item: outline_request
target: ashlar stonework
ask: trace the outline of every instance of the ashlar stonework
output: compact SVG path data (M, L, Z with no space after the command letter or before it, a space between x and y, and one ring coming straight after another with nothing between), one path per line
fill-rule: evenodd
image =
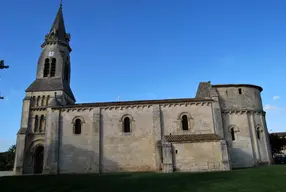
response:
M62 7L60 7L54 22L42 45L42 51L38 62L36 79L27 89L23 104L21 126L17 134L17 146L14 173L18 175L36 173L52 174L63 173L98 173L122 171L189 172L212 171L227 171L233 168L251 167L264 163L271 164L271 159L268 134L261 98L262 87L244 84L213 85L209 82L200 82L195 98L132 101L85 103L77 104L70 86L70 73L71 69L70 58L71 48L69 44L70 34L66 33L63 18Z

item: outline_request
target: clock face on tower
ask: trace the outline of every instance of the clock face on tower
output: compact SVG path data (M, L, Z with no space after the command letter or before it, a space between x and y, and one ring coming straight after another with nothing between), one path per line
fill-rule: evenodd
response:
M53 57L54 56L54 52L52 51L50 52L49 53L49 57Z

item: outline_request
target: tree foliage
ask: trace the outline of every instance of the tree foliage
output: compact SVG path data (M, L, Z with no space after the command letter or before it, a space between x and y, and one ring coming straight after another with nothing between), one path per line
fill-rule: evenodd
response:
M12 145L6 152L2 153L0 153L0 171L5 171L12 170L14 165L15 154L16 150L16 145Z
M10 67L4 64L4 60L0 60L0 69L7 69ZM4 98L4 97L0 95L0 99L3 100Z
M272 153L273 154L277 153L281 153L281 150L282 152L284 146L286 146L286 138L282 137L277 134L274 133L269 135L270 142Z
M4 60L0 60L0 69L8 69L10 67L4 64Z

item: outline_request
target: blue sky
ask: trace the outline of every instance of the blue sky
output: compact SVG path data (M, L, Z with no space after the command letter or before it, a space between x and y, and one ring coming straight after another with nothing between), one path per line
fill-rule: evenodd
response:
M194 97L199 81L210 81L214 84L228 83L244 83L255 84L263 87L262 97L267 115L268 127L270 131L286 131L285 117L286 113L286 79L285 75L286 67L286 0L215 0L87 0L77 1L65 0L63 7L66 28L71 34L71 46L73 50L71 54L72 73L71 85L78 102L115 101L119 95L122 100L152 99ZM37 61L41 50L40 46L51 26L59 6L59 0L40 1L30 0L0 1L1 12L0 27L0 57L11 67L7 70L1 70L0 90L2 95L6 96L6 100L0 100L0 151L5 150L16 141L16 133L20 126L21 111L25 90L35 78Z

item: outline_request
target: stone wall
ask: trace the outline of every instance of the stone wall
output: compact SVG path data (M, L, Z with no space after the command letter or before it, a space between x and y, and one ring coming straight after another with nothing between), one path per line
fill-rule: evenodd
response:
M246 113L242 114L238 114L232 113L234 114L225 114L223 115L223 119L225 131L225 140L227 141L229 148L231 164L233 168L244 167L249 167L254 165L254 161L252 143L252 134L249 127L247 114ZM232 140L231 133L231 129L234 129L234 134L235 140Z
M60 154L59 165L61 173L74 173L95 172L99 172L99 131L95 131L93 128L94 122L95 121L94 114L99 109L93 108L95 109L78 110L68 111L64 111L61 113L62 117L62 122L60 138ZM77 118L82 118L82 123L81 134L74 134L74 120Z
M46 147L52 149L52 153L47 156L54 156L56 143L58 142L59 148L59 170L61 173L76 172L74 173L89 172L140 171L156 171L160 170L161 164L161 153L158 145L163 134L193 134L214 133L211 102L196 103L165 105L143 105L115 107L89 108L78 108L62 110L59 128L59 140L56 142L48 141L55 132L47 131L47 143ZM83 123L82 126L82 133L76 136L73 131L73 121L77 118L81 118ZM182 132L180 116L188 113L190 130ZM128 116L131 120L131 133L123 133L123 118ZM56 123L58 119L57 115L52 115L55 120L51 120L50 124ZM55 110L51 113L54 113L59 110Z
M153 129L153 109L152 105L147 106L143 106L132 107L114 108L102 109L101 112L102 117L103 143L103 166L104 172L117 171L155 171L157 167L156 163L156 142L154 136L155 133ZM131 120L131 133L123 133L123 118L128 116Z
M174 135L195 134L199 134L214 133L214 124L212 114L211 102L207 102L205 103L196 103L185 105L183 105L161 106L162 120L162 124L164 132L164 135L168 135L170 134ZM185 114L190 116L188 117L189 121L189 130L183 130L181 126L181 116Z
M252 87L240 86L242 87L239 86L235 87L217 87L216 89L218 90L220 103L221 107L223 110L232 109L240 109L257 110L261 110L263 109L262 104L262 102L259 89ZM239 89L241 90L241 94L239 93Z
M228 170L228 168L224 166L223 159L223 155L221 148L221 142L219 141L218 142L214 142L192 143L175 143L173 144L174 148L175 170L181 172L190 172L211 171Z
M265 115L261 113L257 113L253 114L253 120L255 127L256 135L252 138L256 139L258 147L259 153L260 159L259 157L259 162L263 163L268 162L270 162L271 156L269 142L269 136L267 128L265 122Z
M164 169L162 165L170 160L175 168L180 171L230 170L229 159L233 168L240 167L249 167L261 162L270 162L268 137L264 134L268 133L265 121L265 117L261 107L260 95L252 88L242 88L241 94L237 94L237 88L211 88L211 94L212 100L156 104L139 104L133 105L85 107L83 106L59 109L45 108L32 108L29 120L24 119L25 123L29 122L28 128L30 135L27 135L26 149L36 140L42 137L45 149L44 162L44 173L75 173L98 172L131 171L158 171ZM226 139L227 143L222 144L223 140L219 142L186 143L173 143L174 150L171 155L173 159L164 159L163 152L159 146L164 144L164 135L188 135L190 134L216 134ZM45 134L33 134L33 116L45 114L46 120L46 127ZM131 133L123 133L123 120L127 116L131 121ZM81 118L81 134L74 134L75 119ZM181 118L186 114L188 122L188 130L183 130ZM261 136L258 140L256 130L259 125L261 129ZM230 131L232 127L235 131L235 138L233 141ZM249 99L243 98L242 93L245 93ZM248 106L248 102L255 102ZM27 173L33 171L27 169Z
M223 122L224 132L225 138L228 144L230 156L231 164L232 168L248 167L253 166L262 162L270 162L269 153L270 152L269 145L268 136L264 133L268 133L265 121L264 113L261 100L260 91L258 87L249 86L235 86L227 87L216 87L218 91L219 95L219 99L223 116ZM257 130L258 126L260 129L260 139L258 139L257 134ZM234 130L234 135L235 139L233 140L231 131Z

